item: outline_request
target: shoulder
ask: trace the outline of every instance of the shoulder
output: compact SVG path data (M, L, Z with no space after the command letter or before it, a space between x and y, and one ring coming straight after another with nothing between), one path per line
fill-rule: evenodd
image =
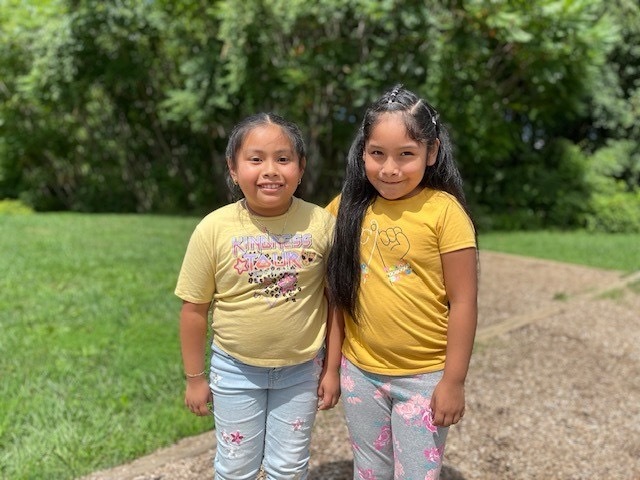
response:
M437 217L435 218L437 230L444 236L448 237L454 243L454 247L463 242L465 246L475 246L475 228L470 217L464 208L456 198L456 197L448 193L441 191L435 191L433 198L433 203L438 206L434 209L438 212ZM453 247L441 247L442 252Z
M443 211L447 211L450 209L467 215L463 207L454 195L443 191L437 190L425 189L423 192L426 198L425 203L429 203L429 208L437 208Z
M329 248L333 234L335 219L327 210L315 204L297 199L298 204L296 210L296 221L298 230L310 235L314 239L313 243L320 253Z
M297 209L299 214L309 217L314 221L323 223L324 224L328 222L330 223L333 222L333 217L330 212L326 209L316 204L312 203L306 201L301 199L297 199L299 205Z
M473 223L467 212L455 196L443 191L426 188L419 194L412 198L416 202L412 210L419 211L420 219L424 224L429 225L436 231L445 231L453 227L461 226L461 228L474 230Z
M206 215L198 224L197 229L203 231L211 231L220 226L227 226L231 223L235 223L238 218L238 202L233 203L222 206Z
M325 208L325 210L335 217L337 214L339 208L341 196L339 193Z

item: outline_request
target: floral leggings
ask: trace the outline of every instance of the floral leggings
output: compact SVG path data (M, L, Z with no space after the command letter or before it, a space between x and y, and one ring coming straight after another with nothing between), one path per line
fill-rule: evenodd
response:
M354 456L354 480L434 480L439 477L448 429L433 425L430 404L431 395L442 376L442 371L411 376L387 376L368 373L358 368L343 357L341 373L342 398Z

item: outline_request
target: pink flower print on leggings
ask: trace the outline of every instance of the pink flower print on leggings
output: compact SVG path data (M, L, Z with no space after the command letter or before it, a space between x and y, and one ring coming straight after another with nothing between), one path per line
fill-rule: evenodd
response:
M430 398L427 398L420 395L415 395L409 400L394 407L395 411L404 419L406 425L422 426L433 433L437 431L437 427L433 423L433 417L430 405Z
M433 420L433 413L430 407L423 411L421 415L422 419L422 423L428 431L429 431L433 433L437 432L437 427L434 425Z
M358 472L360 480L376 480L376 477L372 469L358 469Z
M434 463L440 463L441 458L444 452L444 444L439 447L434 447L428 448L424 450L424 455L427 461Z
M380 433L377 438L374 442L374 448L377 450L381 450L385 447L389 445L391 440L391 429L390 425L384 425L381 429Z

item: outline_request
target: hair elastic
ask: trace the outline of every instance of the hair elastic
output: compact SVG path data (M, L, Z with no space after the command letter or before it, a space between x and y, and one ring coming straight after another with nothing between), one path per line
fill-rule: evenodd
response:
M389 96L388 102L389 104L395 101L395 98L398 94L400 90L401 86L396 86L392 91Z

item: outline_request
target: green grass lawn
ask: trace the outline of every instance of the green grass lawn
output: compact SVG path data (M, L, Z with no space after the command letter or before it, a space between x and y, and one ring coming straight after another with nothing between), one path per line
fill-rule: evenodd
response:
M196 418L182 406L183 382L178 336L179 301L172 293L186 244L198 219L132 215L37 214L31 215L0 216L0 351L1 392L0 399L0 477L15 479L69 479L130 460L180 439L212 427L211 418ZM593 235L580 232L572 233L527 232L482 234L480 248L628 271L640 269L640 235Z
M568 232L551 231L529 232L494 232L481 234L479 238L479 246L483 249L528 256L584 265L597 268L619 270L629 272L640 270L640 234L601 234L582 231Z
M182 406L183 381L178 338L178 317L180 302L172 293L185 245L197 220L150 216L55 214L17 216L0 216L0 319L0 373L2 377L0 403L0 477L15 479L68 479L139 456L180 438L212 428L211 418L196 418Z

